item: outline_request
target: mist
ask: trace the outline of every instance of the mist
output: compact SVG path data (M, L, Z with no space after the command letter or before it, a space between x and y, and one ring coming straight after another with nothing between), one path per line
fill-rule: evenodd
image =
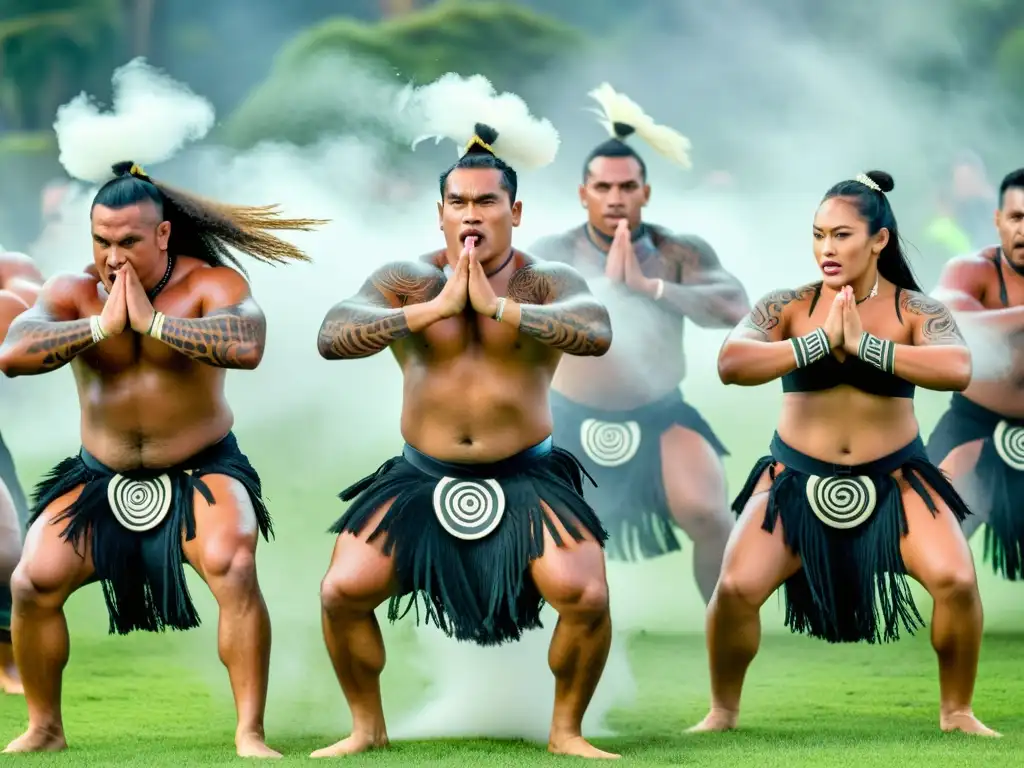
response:
M528 103L532 114L550 119L562 136L558 158L546 169L519 173L524 220L513 241L523 249L542 236L577 226L584 218L576 194L584 155L607 136L591 114L587 92L605 80L638 102L655 119L691 138L693 170L684 171L639 144L654 192L644 218L679 232L695 232L714 245L725 267L739 276L752 300L775 288L790 288L818 279L811 251L810 220L826 188L863 170L884 169L896 178L891 200L900 222L928 215L936 172L959 143L983 144L997 156L1013 158L1019 146L1009 128L991 119L996 95L984 85L937 102L906 77L900 53L910 47L952 57L959 55L949 2L914 0L898 7L871 0L857 6L858 20L827 41L812 39L802 26L747 4L680 4L678 24L645 29L543 78L545 98ZM316 352L316 333L328 308L356 291L376 265L443 247L436 215L437 174L458 155L452 142L415 150L436 153L439 166L415 179L396 179L383 167L380 145L346 137L305 148L268 143L246 153L182 141L165 163L145 167L156 178L229 203L281 205L285 216L330 219L318 232L286 234L312 257L312 263L273 267L245 261L254 294L268 317L267 353L257 371L228 375L228 392L239 434L265 434L279 423L302 428L302 443L267 454L295 466L289 485L273 489L279 543L260 549L260 577L275 627L268 723L283 719L328 738L341 738L348 717L322 642L317 589L330 558L331 538L322 533L343 508L331 495L313 509L291 509L287 489L329 477L338 491L400 450L401 377L389 354L358 362L324 362ZM391 655L384 676L385 709L392 738L480 735L545 739L554 687L545 656L555 618L546 609L545 626L517 645L485 650L447 640L433 630L417 630L415 656ZM635 689L625 650L625 634L636 629L703 632L703 609L691 571L689 541L683 553L636 565L608 564L615 638L605 677L588 714L586 736L602 731L611 708L628 705ZM725 332L686 325L687 399L704 413L732 453L725 466L734 492L770 440L782 392L776 387L725 389L712 371ZM4 434L17 455L53 462L78 448L79 418L70 370L3 383L5 400L28 406L5 413ZM376 114L412 141L424 132L394 108L403 83L334 58L312 64L302 87L360 111ZM31 251L46 273L79 269L90 262L88 211L92 190L81 184ZM211 690L229 702L226 676L213 651L215 604L195 580L192 593L206 622L202 630L174 638L181 657L209 674ZM910 255L925 290L931 290L941 263L911 241ZM922 392L917 399L923 434L927 436L948 396ZM406 677L422 681L424 696L413 713L388 688ZM411 633L411 617L392 628L380 617L388 646ZM765 607L765 632L785 631L774 599ZM703 658L680 661L695 668L694 696L706 696ZM383 200L380 190L411 182L415 195ZM976 366L1000 355L980 340L974 352ZM986 618L998 622L1001 606L986 600ZM612 307L613 326L631 323L620 307ZM719 170L734 178L733 185L710 184ZM493 692L509 691L498 706Z

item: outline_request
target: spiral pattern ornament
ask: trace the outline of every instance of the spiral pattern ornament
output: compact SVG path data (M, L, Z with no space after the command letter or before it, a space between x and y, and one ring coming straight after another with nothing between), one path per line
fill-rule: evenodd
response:
M637 421L617 422L602 421L590 418L581 423L580 442L585 454L597 465L609 468L621 466L632 460L638 452L641 441L641 430Z
M495 479L482 480L444 477L435 486L433 498L434 511L442 527L452 536L459 539L469 541L485 538L499 526L505 512L506 501L502 487Z
M871 515L876 507L877 491L874 483L869 476L834 476L822 477L813 475L808 478L806 489L807 499L812 510L821 522L834 529L852 529L864 523Z
M140 533L151 530L161 524L170 510L172 499L172 485L170 477L165 474L143 480L131 479L119 474L111 478L108 484L107 491L109 506L115 518L127 530Z
M1024 471L1024 427L1011 425L1005 420L998 423L993 434L993 441L996 452L1006 465L1017 471Z

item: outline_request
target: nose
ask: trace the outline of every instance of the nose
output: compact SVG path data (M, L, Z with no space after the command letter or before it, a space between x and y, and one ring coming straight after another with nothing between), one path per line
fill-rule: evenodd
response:
M116 246L111 246L106 259L106 265L111 269L115 270L124 266L126 260Z
M833 256L836 254L835 241L831 236L826 236L822 242L822 254L827 257Z
M478 211L474 206L470 205L466 209L463 216L463 224L472 226L480 223L481 219Z

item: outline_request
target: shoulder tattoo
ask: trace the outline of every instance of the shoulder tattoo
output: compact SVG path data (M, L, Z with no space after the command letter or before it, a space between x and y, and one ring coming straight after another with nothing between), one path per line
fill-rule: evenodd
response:
M780 325L784 308L790 303L810 298L814 293L815 285L808 285L794 290L776 290L766 295L754 305L751 311L740 326L756 332L767 341L771 332Z
M374 288L386 297L393 297L399 306L426 302L436 297L440 292L446 281L442 272L432 265L409 262L399 262L383 266L374 273L370 280Z
M924 294L912 291L904 291L901 297L901 303L903 310L910 314L923 318L922 327L922 336L926 344L932 345L951 344L964 344L964 339L950 310L942 303Z

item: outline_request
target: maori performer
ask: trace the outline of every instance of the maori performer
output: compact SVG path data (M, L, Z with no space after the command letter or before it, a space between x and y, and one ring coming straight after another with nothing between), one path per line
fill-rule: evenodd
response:
M609 531L608 557L632 560L678 551L677 525L693 540L695 579L705 602L712 596L733 519L729 513L722 459L728 452L699 412L683 398L679 386L687 371L683 342L685 319L707 328L733 328L751 309L742 285L721 264L713 248L699 236L675 234L641 218L651 193L645 162L627 140L635 134L676 163L689 168L688 140L669 128L654 123L633 101L604 84L589 94L600 104L599 114L612 137L594 148L585 159L579 193L588 221L563 234L544 238L532 248L538 257L571 264L593 284L603 278L618 340L607 356L567 358L560 364L553 384L552 403L556 442L577 454L597 484L585 492Z
M10 579L21 555L22 531L27 522L28 512L27 500L17 474L11 453L4 441L0 437L0 689L9 694L22 694L23 689L14 659L10 631L12 599L10 588ZM5 337L13 320L32 306L44 281L43 276L31 258L24 254L6 251L0 245L0 342Z
M71 363L81 408L81 449L55 466L37 487L24 553L12 579L14 652L24 684L29 720L28 730L9 744L6 752L52 751L66 748L60 703L62 673L69 656L69 636L62 605L77 588L98 580L102 585L112 633L196 628L200 623L187 587L183 563L191 565L208 586L219 606L218 649L229 675L237 709L236 749L239 756L279 757L265 742L264 719L270 652L270 621L257 579L255 556L258 538L271 536L271 519L263 500L259 475L242 452L232 431L234 417L224 395L227 369L253 370L263 358L267 322L230 248L272 265L309 261L303 252L272 234L272 230L309 230L320 221L280 218L275 206L244 207L206 200L153 179L133 161L115 163L91 202L92 263L82 273L56 275L46 282L33 308L16 318L0 351L0 368L8 376L39 375ZM102 155L134 148L160 158L169 156L151 145L174 130L139 135L136 122L102 115L103 127L86 121L57 126L62 162L71 176L94 184Z
M972 702L982 634L982 610L972 556L959 524L970 512L958 493L926 454L912 402L916 387L959 392L970 383L971 356L947 307L921 293L900 246L896 220L886 194L894 188L890 175L876 170L834 185L826 194L813 221L814 252L823 280L795 290L782 290L764 296L719 352L719 376L725 384L756 386L781 378L785 394L782 415L768 455L757 462L733 506L740 516L729 543L716 593L709 606L706 625L711 677L711 711L694 730L724 730L737 726L743 679L760 643L759 607L784 584L787 625L791 630L834 643L897 641L902 626L911 633L924 623L911 595L907 575L922 584L934 601L931 635L939 666L941 730L996 736L972 714Z
M1000 243L975 255L955 258L945 266L935 296L957 313L969 339L974 339L973 328L977 327L980 339L991 336L993 347L1004 348L1008 365L996 378L975 374L969 387L962 393L953 393L949 407L930 436L928 448L930 458L950 475L975 512L962 526L968 538L985 522L984 556L995 572L1014 582L1024 578L1024 358L1024 168L1009 173L1001 182L995 221Z
M466 147L458 161L440 176L439 222L446 246L417 260L388 263L375 270L357 294L329 310L319 333L319 351L325 359L358 359L391 348L406 381L401 424L405 445L401 453L340 494L352 504L330 530L339 535L321 593L325 640L353 718L352 735L312 756L337 756L385 746L388 742L378 683L386 655L374 609L389 598L392 622L415 606L449 636L485 646L514 641L537 626L543 600L560 614L548 657L555 680L555 701L548 748L555 753L596 758L617 757L589 745L581 733L583 715L599 681L610 648L611 630L603 548L606 533L582 494L582 471L572 454L553 445L548 389L562 354L600 356L608 351L612 335L607 313L575 270L562 264L539 262L512 246L512 235L523 214L514 167L538 167L554 160L559 138L549 122L536 120L514 94L493 95L487 80L449 75L411 95L412 105L422 107L432 128ZM460 115L474 115L488 122L459 126Z

